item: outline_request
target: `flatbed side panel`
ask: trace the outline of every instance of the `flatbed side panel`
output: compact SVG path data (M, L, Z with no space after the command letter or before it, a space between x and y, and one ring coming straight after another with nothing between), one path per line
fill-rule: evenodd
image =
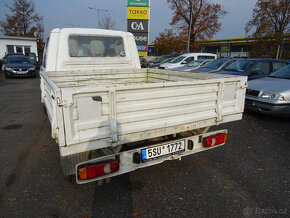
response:
M63 119L62 109L58 104L61 100L61 91L45 74L41 73L40 75L41 79L41 90L42 94L41 95L42 99L41 99L44 104L46 109L47 115L51 124L51 132L52 138L56 139L61 147L65 145L65 137Z
M241 119L241 115L243 111L243 100L245 88L240 86L246 81L233 79L235 80L227 80L222 86L222 90L219 91L221 82L215 80L197 83L181 82L167 86L153 86L144 84L137 89L131 86L120 88L118 86L105 89L102 91L89 92L90 88L85 92L81 92L77 87L73 88L63 88L63 99L66 99L63 107L66 126L67 145L103 140L103 144L119 144L131 142L194 129L201 128L195 124L205 121L212 121L207 123L208 126L214 125L231 120L231 121ZM118 140L114 142L113 137L112 126L115 122ZM114 100L112 101L110 93L114 93ZM232 117L226 120L225 117ZM218 102L218 96L220 96L220 100ZM113 112L115 115L111 116Z

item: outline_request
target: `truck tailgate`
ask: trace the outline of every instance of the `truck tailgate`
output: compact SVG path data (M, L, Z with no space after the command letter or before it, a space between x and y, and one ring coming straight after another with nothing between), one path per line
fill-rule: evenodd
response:
M176 76L176 73L151 70L147 72L147 83L104 85L97 87L85 87L79 86L62 88L63 110L66 138L66 144L69 145L80 143L84 143L91 149L101 148L121 144L177 133L241 119L244 106L244 100L246 84L246 77L229 76L225 78L215 74L204 76L200 74L192 74L186 73Z

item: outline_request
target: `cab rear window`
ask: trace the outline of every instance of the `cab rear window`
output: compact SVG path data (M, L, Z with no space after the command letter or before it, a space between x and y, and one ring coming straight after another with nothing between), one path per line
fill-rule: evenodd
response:
M71 35L68 40L69 48L69 55L72 57L124 57L126 56L124 48L124 45L122 37L106 36L97 36L77 35Z

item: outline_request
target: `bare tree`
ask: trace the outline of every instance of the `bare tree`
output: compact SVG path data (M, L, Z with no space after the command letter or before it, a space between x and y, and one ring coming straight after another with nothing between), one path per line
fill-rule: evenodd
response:
M284 39L289 40L290 26L290 0L258 0L253 10L252 18L248 22L245 27L246 33L257 38L257 42L259 45L257 47L260 52L264 49L259 46L263 44L266 50L270 48L269 56L275 57L280 57L283 45ZM257 55L264 55L257 52Z
M43 19L44 18L37 13L35 13L35 9L34 4L32 1L22 0L14 0L12 6L10 6L6 4L5 6L9 9L10 13L11 14L5 14L6 18L4 21L0 21L1 31L2 31L4 35L15 36L31 36L29 37L35 36L35 32L39 38L43 38L44 28L42 23Z
M168 3L174 14L170 25L177 27L180 32L181 36L188 37L190 33L190 46L196 46L196 40L206 40L211 38L220 30L221 26L219 19L223 17L227 13L220 4L212 3L214 4L207 3L206 0L167 0Z
M115 30L117 29L116 26L115 22L112 20L111 16L107 15L105 15L102 19L99 25L100 25L100 28L105 29Z

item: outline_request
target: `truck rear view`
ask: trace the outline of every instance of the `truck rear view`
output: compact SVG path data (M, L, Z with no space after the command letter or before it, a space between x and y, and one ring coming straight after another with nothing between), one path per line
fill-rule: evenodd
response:
M59 144L63 172L67 176L75 174L77 183L82 184L93 181L99 181L144 167L161 163L166 160L180 159L184 156L211 149L224 144L227 138L227 130L207 132L210 126L241 119L244 107L244 101L247 78L238 76L182 72L166 70L148 69L140 69L139 59L133 35L129 33L91 29L57 29L52 31L44 53L44 64L41 70L41 99L45 106L52 128L52 136Z

